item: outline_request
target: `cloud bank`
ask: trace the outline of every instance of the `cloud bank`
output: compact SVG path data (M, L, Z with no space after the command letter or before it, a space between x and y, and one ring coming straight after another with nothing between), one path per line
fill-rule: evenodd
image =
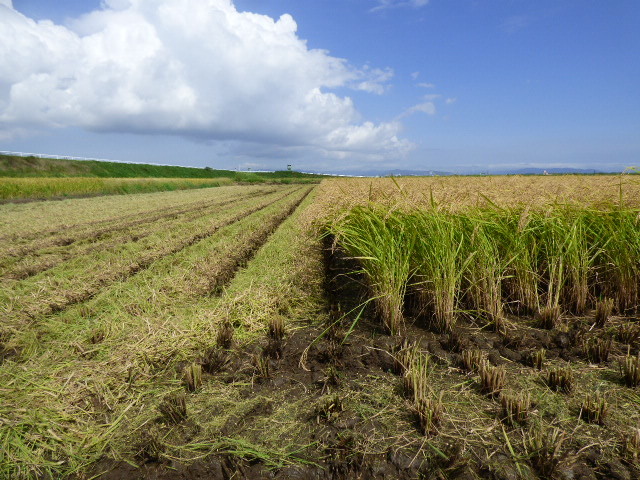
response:
M377 94L383 93L393 71L367 67L357 68L323 50L311 49L296 35L297 25L289 14L276 20L265 15L238 11L231 0L106 0L102 8L63 26L47 21L35 21L14 10L9 0L0 0L0 32L7 41L0 43L0 129L5 138L19 131L60 127L80 127L94 131L174 134L204 141L217 140L260 143L295 148L306 147L340 158L351 152L357 155L399 156L413 148L410 142L399 137L401 125L397 122L374 124L362 120L349 97L337 95L330 90L345 87Z

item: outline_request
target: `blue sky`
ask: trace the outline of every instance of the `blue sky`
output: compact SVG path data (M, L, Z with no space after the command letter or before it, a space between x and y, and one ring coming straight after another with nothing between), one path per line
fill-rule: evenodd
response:
M593 0L235 0L146 0L72 1L0 0L0 117L0 149L160 163L227 168L280 169L290 163L297 169L335 172L398 169L467 172L529 167L569 167L616 171L640 163L640 2L629 0L605 2Z

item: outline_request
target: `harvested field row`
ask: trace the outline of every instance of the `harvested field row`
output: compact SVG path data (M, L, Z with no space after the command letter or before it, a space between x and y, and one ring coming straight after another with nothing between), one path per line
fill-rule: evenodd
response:
M112 249L119 245L133 241L138 241L162 229L171 228L174 224L193 221L205 214L209 215L214 212L230 205L237 204L249 198L255 199L270 194L274 190L238 197L222 202L218 201L186 209L159 214L110 226L75 234L67 234L60 238L49 238L45 240L34 242L28 246L10 248L7 253L11 257L0 260L0 277L22 280L53 267L68 259L102 250Z
M214 200L226 201L234 197L273 189L278 187L250 186L230 186L217 188L118 196L109 196L98 198L74 199L57 202L46 201L27 204L9 204L0 206L0 226L3 234L1 240L33 239L63 232L67 230L89 228L96 226L136 219L141 215L151 215L161 213L168 208L188 207Z
M117 459L127 455L147 429L148 419L164 396L180 388L180 366L183 361L204 350L215 341L217 321L226 310L229 299L200 294L189 288L189 283L202 264L216 265L233 253L239 266L257 250L256 239L266 240L265 231L271 231L284 220L283 212L291 212L310 192L305 188L174 254L160 259L143 272L102 291L84 305L77 305L28 327L39 340L36 348L25 348L18 357L8 357L0 368L6 402L0 408L0 417L8 421L1 426L3 448L0 454L2 473L10 476L20 470L25 477L56 471L55 476L71 473L104 455ZM43 435L40 427L43 417L51 434ZM286 268L287 282L295 279L294 272ZM65 458L64 463L50 462L47 458ZM245 240L251 242L243 251L237 248ZM22 333L23 340L31 336L25 329ZM52 397L46 392L58 392Z
M221 207L246 198L271 193L276 191L272 189L248 194L235 195L178 207L165 207L132 216L127 215L123 218L111 219L99 222L105 226L98 228L93 222L75 227L61 226L57 229L44 233L40 232L27 238L13 238L8 242L11 246L3 253L11 257L28 255L45 248L59 246L68 246L78 241L96 239L105 234L138 225L142 225L166 218L170 218L187 213L197 213L213 207Z
M347 314L366 294L361 276L351 274L356 267L349 260L328 255L327 296L332 307L323 324L286 323L280 341L272 317L263 339L244 343L243 324L254 310L235 310L240 316L222 317L221 333L227 320L233 325L232 350L217 346L201 359L202 383L185 397L185 417L163 418L163 400L148 414L157 422L147 422L128 458L141 467L103 459L99 471L108 470L103 479L142 478L176 479L212 475L232 476L236 478L308 478L323 479L364 478L539 479L552 475L556 478L635 478L640 471L632 465L633 451L624 446L634 433L625 424L639 421L634 392L611 381L615 368L575 362L573 390L568 394L550 389L545 380L548 371L566 367L563 359L550 355L541 371L504 359L497 350L506 337L483 330L472 324L457 325L467 348L477 347L490 366L506 371L501 393L486 392L480 372L465 370L461 355L447 334L432 333L420 327L407 327L404 343L385 334L370 307ZM414 399L416 389L403 371L404 350L413 343L414 363L420 360L427 383L423 398L439 413L424 421ZM589 393L613 386L603 426L581 414ZM515 417L505 417L503 403L522 392L531 396L532 404ZM250 302L239 289L236 306Z
M2 328L15 328L27 322L36 320L40 317L63 310L70 305L83 302L92 297L103 288L117 281L121 281L146 268L159 259L175 253L264 208L292 194L290 190L276 198L258 199L228 210L200 218L194 222L179 225L167 232L160 232L137 242L132 242L114 250L90 257L74 259L48 271L43 275L37 275L26 280L18 282L11 288L4 289L1 296L1 306L7 320Z
M304 196L291 205L284 207L280 213L264 222L257 230L249 235L240 238L220 262L209 262L198 265L194 273L195 280L193 287L198 295L217 295L221 293L223 287L231 280L238 269L244 266L257 250L265 243L267 239L280 225L286 219L293 213L304 200L312 189L307 189Z

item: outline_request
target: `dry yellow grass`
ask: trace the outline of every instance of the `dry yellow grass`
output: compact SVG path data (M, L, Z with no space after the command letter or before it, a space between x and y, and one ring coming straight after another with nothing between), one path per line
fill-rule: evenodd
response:
M621 199L624 206L632 208L640 207L640 179L630 175L606 175L590 176L561 175L553 176L419 177L383 178L352 178L324 180L320 186L315 204L308 213L312 218L330 218L340 211L371 202L402 209L429 206L434 201L444 208L457 210L471 206L487 206L492 203L502 207L526 206L535 207L556 204L572 204L597 208L619 203Z

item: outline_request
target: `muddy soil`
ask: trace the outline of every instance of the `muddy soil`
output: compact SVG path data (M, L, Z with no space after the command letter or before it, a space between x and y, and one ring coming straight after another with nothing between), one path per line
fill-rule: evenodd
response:
M98 478L107 480L142 479L305 479L323 480L354 479L408 479L425 478L514 480L522 477L505 451L486 452L480 447L461 453L455 442L444 442L436 453L423 443L390 441L385 451L364 452L358 446L377 435L382 428L375 418L363 418L358 412L329 408L303 419L308 433L295 440L301 445L316 444L315 449L300 456L307 462L267 467L259 459L222 452L188 464L155 458L140 458L138 467L104 458L93 473L103 473ZM311 323L305 328L296 330L275 346L266 339L233 352L216 374L224 382L248 384L242 395L269 397L271 393L285 388L291 396L305 399L311 405L335 391L348 392L364 388L362 378L371 378L373 389L376 377L395 381L393 352L400 340L383 332L372 307L367 307L346 339L354 314L342 320L342 315L363 302L367 294L363 279L351 273L355 270L353 263L336 251L326 248L326 296L328 321L323 326ZM410 321L403 336L414 340L441 364L463 379L464 373L458 370L460 351L466 348L482 349L494 365L515 363L529 366L528 353L545 347L548 358L585 362L582 339L595 333L592 322L586 317L572 320L572 327L565 332L533 328L533 318L514 322L506 335L481 329L472 319L462 320L451 335L429 331L418 318ZM552 478L565 480L628 479L640 478L640 469L621 458L602 457L596 446L561 458ZM220 432L222 436L230 436L253 417L268 415L272 407L267 403L241 418L231 418ZM247 358L257 358L261 355L268 357L269 375L265 378L256 373L256 366ZM528 478L545 478L534 467ZM623 350L624 346L614 341L613 353ZM398 403L404 401L399 390Z

